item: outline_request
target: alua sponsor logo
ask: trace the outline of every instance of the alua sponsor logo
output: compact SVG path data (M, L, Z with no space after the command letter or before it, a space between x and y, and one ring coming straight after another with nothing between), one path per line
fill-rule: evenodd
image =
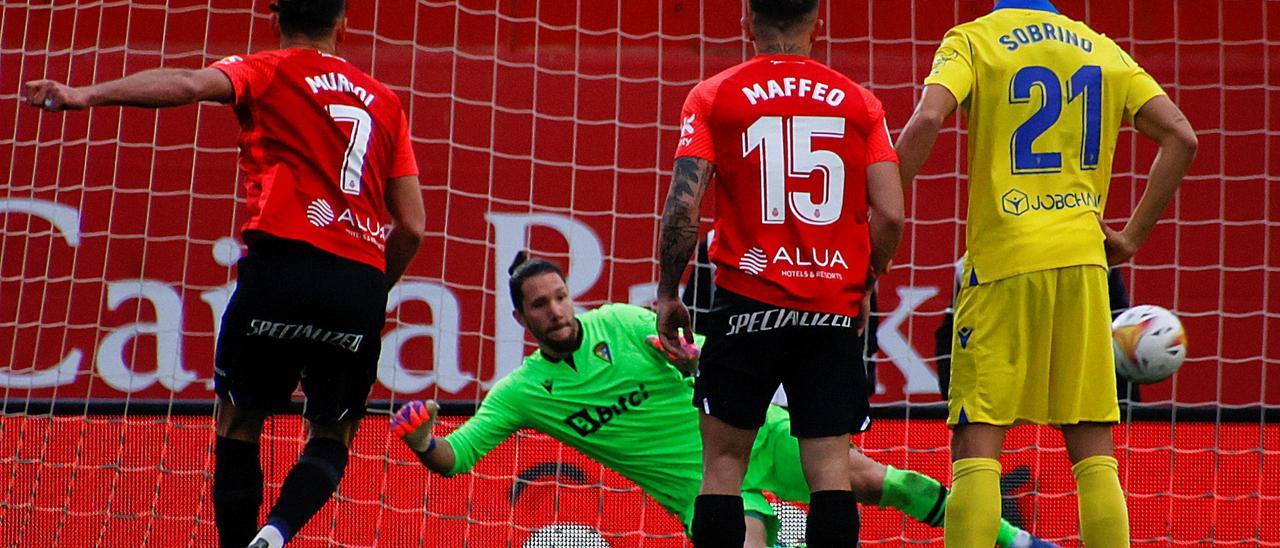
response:
M308 220L313 226L320 227L324 227L333 222L335 215L332 207L324 198L316 198L307 208L307 216Z
M329 202L323 198L316 198L307 206L306 215L308 220L313 226L324 228L335 222L343 223L356 235L365 239L376 242L384 242L389 234L391 227L372 217L363 217L349 208L335 215L335 210Z
M828 268L840 267L847 270L849 268L840 250L809 248L810 249L780 247L775 253L772 262L777 263L784 263L794 266L813 266Z
M764 272L769 263L768 258L765 254L764 250L758 247L753 247L746 252L739 260L739 268L746 273L757 276Z
M848 265L840 250L825 248L778 247L770 258L761 247L752 247L739 260L739 269L749 274L758 276L772 264L786 265L792 267L814 267L822 269L833 269L837 268L848 270ZM791 277L795 276L796 271L784 271L784 275L789 272Z

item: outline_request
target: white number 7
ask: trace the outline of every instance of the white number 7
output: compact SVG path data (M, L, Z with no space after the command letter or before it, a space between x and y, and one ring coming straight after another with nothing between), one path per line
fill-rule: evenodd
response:
M803 223L814 225L828 225L839 219L842 213L845 172L843 160L833 151L812 149L812 141L816 138L842 138L845 133L845 119L840 117L796 116L785 122L791 139L784 139L784 118L777 116L763 116L752 124L743 135L743 157L747 157L759 147L762 201L762 223L767 224L783 224L786 219L785 210L789 207ZM787 177L810 177L816 170L824 174L823 202L815 204L811 192L792 192L788 201L785 185Z
M366 111L360 108L346 105L332 104L325 107L331 118L337 122L347 122L353 124L342 167L341 191L347 194L359 195L361 191L361 185L364 163L373 124L372 119Z

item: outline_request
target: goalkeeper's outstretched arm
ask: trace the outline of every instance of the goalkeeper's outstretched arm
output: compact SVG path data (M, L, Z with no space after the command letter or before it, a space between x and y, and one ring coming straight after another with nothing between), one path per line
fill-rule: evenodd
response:
M434 436L433 431L440 406L434 400L420 401L415 400L403 406L393 417L390 425L393 433L399 436L419 458L420 462L433 472L442 475L450 475L455 467L455 454L450 443L445 439Z
M526 423L523 411L519 405L512 405L511 398L520 399L518 395L512 396L511 383L500 382L489 393L474 415L446 437L436 436L434 432L439 406L433 400L409 402L396 413L390 424L391 429L416 453L420 461L432 471L444 475L454 475L468 472L482 458Z

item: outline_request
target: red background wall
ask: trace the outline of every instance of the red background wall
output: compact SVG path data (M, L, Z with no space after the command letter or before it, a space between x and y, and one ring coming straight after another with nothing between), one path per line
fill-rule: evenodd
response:
M503 318L494 276L511 258L494 256L495 230L486 213L548 214L583 223L597 236L605 255L598 280L577 297L583 305L626 299L629 286L655 280L656 220L667 180L679 106L693 83L744 58L736 0L627 1L615 4L521 1L438 3L385 0L353 3L344 54L400 93L409 111L427 199L430 234L409 276L445 287L458 300L458 364L462 372L487 381L494 377L494 318ZM5 199L64 204L78 212L81 241L71 248L44 218L11 212L5 216L0 277L0 356L16 374L45 370L75 349L85 353L75 382L53 390L6 389L7 399L59 397L209 400L212 392L200 381L176 393L158 384L125 390L99 382L93 366L105 336L127 324L155 321L158 308L145 300L125 299L112 309L105 297L105 283L147 278L175 290L182 301L180 366L208 380L213 348L213 314L200 295L231 280L231 269L213 260L215 241L233 233L243 213L236 203L235 122L229 109L213 105L156 111L109 109L52 116L19 106L14 94L23 80L46 76L83 84L154 66L201 66L221 57L275 46L263 6L221 0L208 5L192 2L5 4L0 28L0 128L0 157L9 159L0 181ZM1181 314L1191 339L1190 360L1175 380L1144 389L1144 400L1241 405L1280 404L1280 384L1262 382L1278 375L1280 304L1278 159L1280 31L1276 2L1152 2L1070 1L1059 7L1117 39L1166 86L1200 132L1201 154L1169 213L1126 273L1135 302L1164 305ZM830 38L818 44L815 55L869 86L884 100L895 133L909 115L917 84L944 29L985 12L986 2L843 1L824 5ZM908 200L911 220L893 273L884 280L882 310L894 310L899 286L939 288L939 293L919 306L902 330L922 357L932 358L932 332L950 298L950 262L963 251L964 191L962 133L946 131ZM1139 195L1154 149L1127 130L1121 141L1107 216L1118 226ZM127 341L122 362L135 373L156 369L156 338L144 333ZM408 371L427 373L438 358L428 337L408 342L398 359ZM528 234L531 249L563 261L571 253L561 234L535 227ZM393 312L392 326L432 324L433 310L412 302ZM880 402L903 401L903 379L896 367L882 367ZM419 390L414 394L474 402L476 383L454 391ZM394 396L380 385L374 397Z
M5 208L0 255L0 374L30 375L81 352L69 384L33 389L15 381L0 389L8 414L0 425L1 543L119 544L140 538L196 546L211 542L209 424L201 418L27 415L28 401L209 401L215 315L202 297L215 299L234 273L214 248L239 225L234 119L228 108L210 105L160 111L105 109L62 115L39 114L16 101L21 81L45 76L85 84L156 66L198 67L228 55L274 48L264 1L58 2L0 5L0 202ZM381 0L353 3L344 54L398 91L409 112L427 200L430 233L409 280L439 285L458 301L456 334L459 369L485 381L495 373L496 272L511 260L495 254L495 230L485 213L547 214L587 225L604 250L599 278L577 298L586 306L628 298L629 287L656 279L656 219L667 181L681 101L694 83L744 58L739 0L491 1L429 2ZM1174 379L1142 389L1145 401L1237 406L1279 405L1280 313L1280 2L1258 0L1221 2L1072 0L1058 7L1113 37L1166 86L1200 133L1200 156L1164 221L1125 273L1135 302L1163 305L1180 313L1190 335L1190 359ZM522 436L502 447L474 476L425 479L410 456L369 420L340 499L305 532L309 542L451 545L463 534L486 547L551 521L582 520L606 532L645 531L645 546L676 544L677 524L625 483L542 436ZM1277 434L1269 424L1131 424L1118 430L1136 537L1158 545L1260 540L1272 544L1277 517ZM986 1L835 0L823 3L829 34L814 53L882 97L895 135L907 118L937 41L949 26L985 12ZM937 288L900 329L918 354L932 357L932 334L949 300L952 261L963 251L964 183L963 132L956 126L945 132L909 198L910 222L895 271L882 281L882 310L893 311L902 288ZM1015 499L1043 535L1066 538L1075 530L1069 475L1055 436L1030 428L1019 433L1005 470L1029 465L1033 485ZM159 382L123 388L103 382L112 359L100 348L133 324L163 323L156 299L109 300L108 288L176 296L178 320L127 337L116 358L132 374L153 372L162 348L195 379L176 392ZM863 440L874 456L946 477L945 431L938 423L883 421ZM1107 217L1118 226L1136 201L1155 149L1127 133L1120 143ZM504 496L516 472L548 459L574 462L614 489L538 483L515 509ZM866 539L937 539L937 532L901 524L896 514L868 510ZM277 483L299 447L297 424L283 417L274 426L268 454ZM19 204L60 204L75 212L76 246L47 219L11 210ZM429 337L409 341L396 359L406 371L427 375L440 358ZM429 397L474 403L484 388L471 381L455 392L428 386L396 395L378 384L375 399ZM901 370L882 363L880 403L937 400L934 394L906 395ZM437 325L443 315L417 301L393 310L390 328ZM531 249L567 263L572 251L557 231L535 227L528 234ZM635 532L620 545L641 544Z

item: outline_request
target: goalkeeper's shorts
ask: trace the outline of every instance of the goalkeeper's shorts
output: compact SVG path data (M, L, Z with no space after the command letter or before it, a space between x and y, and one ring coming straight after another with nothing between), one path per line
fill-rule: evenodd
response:
M1109 297L1106 268L1094 265L1082 265L1027 273L985 283L967 274L957 298L954 326L948 424L979 423L997 425L1026 423L1064 425L1085 422L1117 422L1119 418L1110 325Z
M300 380L306 399L302 415L314 423L325 424L363 417L368 394L374 380L381 347L381 331L385 323L386 290L384 273L371 266L338 257L300 242L268 238L251 243L248 255L238 262L237 287L225 311L217 345L215 365L215 389L221 400L242 408L275 412L287 407Z

